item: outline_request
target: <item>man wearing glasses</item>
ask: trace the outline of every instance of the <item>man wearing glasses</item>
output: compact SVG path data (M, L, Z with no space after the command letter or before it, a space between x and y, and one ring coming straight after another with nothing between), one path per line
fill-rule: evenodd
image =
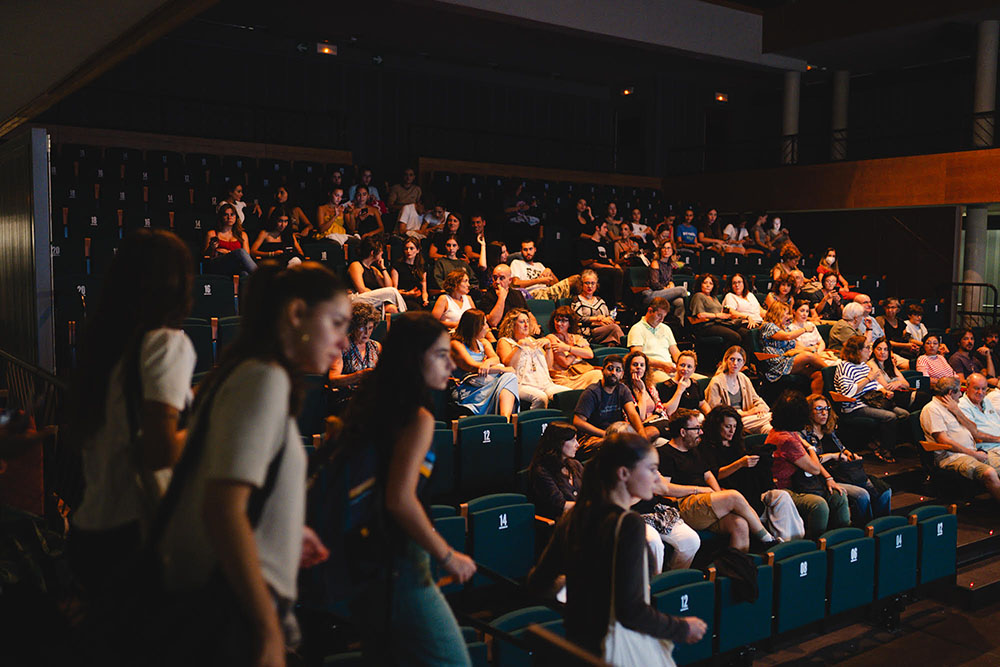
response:
M979 449L976 436L979 430L962 410L958 400L961 394L959 377L951 376L938 379L933 386L933 399L921 409L920 424L927 439L944 446L944 449L932 452L935 465L943 469L952 470L965 477L983 483L995 500L1000 500L1000 477L998 473L1000 458Z
M666 482L692 487L692 493L681 497L678 502L681 518L695 530L708 530L729 536L730 546L742 552L749 552L751 536L765 549L779 542L764 527L756 513L739 491L721 488L715 476L698 449L702 436L701 415L694 410L680 409L671 416L668 427L669 443L659 449L660 458L659 469Z

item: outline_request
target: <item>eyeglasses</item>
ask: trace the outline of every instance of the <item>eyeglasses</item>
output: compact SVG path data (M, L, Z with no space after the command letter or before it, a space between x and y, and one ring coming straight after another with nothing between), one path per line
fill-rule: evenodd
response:
M687 430L704 431L703 427L699 425L700 426L690 427L682 427L681 430Z
M562 316L554 318L555 323L556 322L569 322L571 318Z
M814 406L814 411L818 413L828 413L831 409L827 406Z

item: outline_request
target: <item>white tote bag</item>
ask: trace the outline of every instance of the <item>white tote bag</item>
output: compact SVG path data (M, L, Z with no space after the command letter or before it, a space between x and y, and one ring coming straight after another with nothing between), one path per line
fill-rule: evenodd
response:
M622 522L627 512L623 512L619 517L615 529L611 584L611 592L608 629L603 644L605 661L617 667L677 667L672 657L673 641L660 639L627 628L617 621L615 615L615 579L618 544ZM642 569L644 599L647 605L650 602L647 551L644 547Z

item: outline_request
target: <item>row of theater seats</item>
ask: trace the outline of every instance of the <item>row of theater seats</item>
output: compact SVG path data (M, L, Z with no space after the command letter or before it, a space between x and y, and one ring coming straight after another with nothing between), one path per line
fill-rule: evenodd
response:
M692 569L668 571L650 580L652 604L665 614L698 616L709 624L705 637L696 644L675 646L674 657L678 665L697 663L871 604L885 604L915 588L952 576L955 572L957 529L955 507L923 506L907 517L889 516L871 521L865 529L842 528L826 532L818 541L800 540L779 544L763 557L755 556L758 594L755 600L741 599L731 578L715 576L715 568L710 566L707 573ZM469 553L479 563L509 578L523 578L532 566L537 537L541 535L532 505L520 494L497 494L474 499L460 507L432 506L432 518L436 528L452 547ZM507 667L532 664L529 653L515 641L522 638L528 625L535 623L562 635L560 613L542 605L510 612L489 623L482 633L499 630L486 640L492 648L492 665ZM489 582L478 575L467 586L475 589ZM450 594L462 588L453 584L442 590ZM340 656L338 664L351 664L348 656Z

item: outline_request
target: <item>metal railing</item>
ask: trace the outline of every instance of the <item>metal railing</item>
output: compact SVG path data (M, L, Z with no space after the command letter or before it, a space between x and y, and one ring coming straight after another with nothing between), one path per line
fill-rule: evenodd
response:
M960 282L950 283L951 301L954 310L951 322L960 326L973 327L979 327L997 324L1000 317L998 310L998 290L996 286L988 283Z

